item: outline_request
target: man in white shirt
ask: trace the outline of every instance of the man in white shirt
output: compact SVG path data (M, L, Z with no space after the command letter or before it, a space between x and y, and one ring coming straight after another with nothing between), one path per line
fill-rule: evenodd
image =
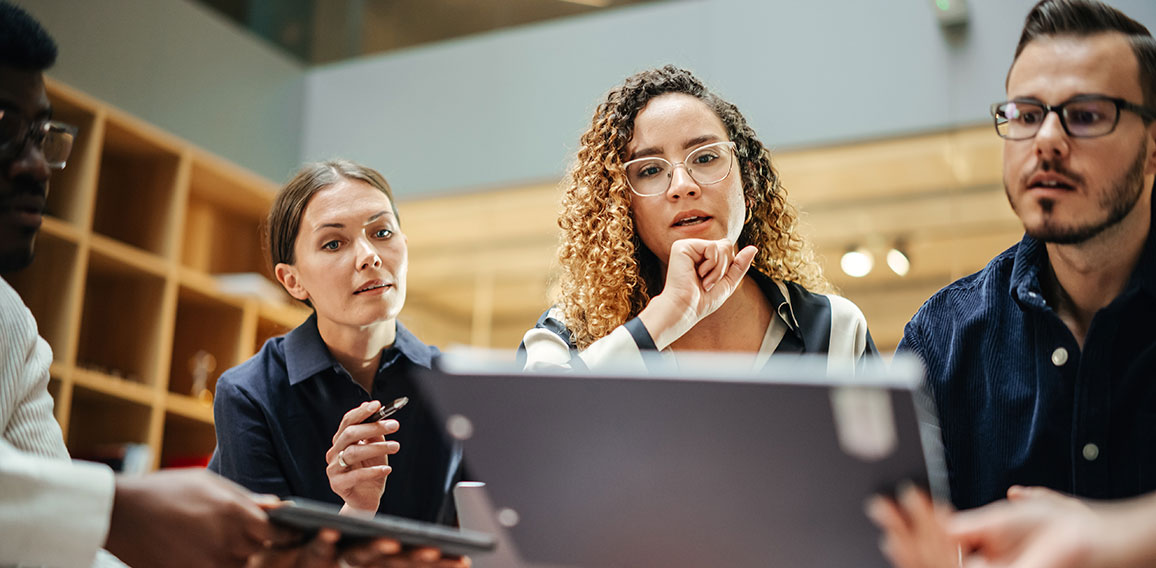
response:
M77 566L90 564L103 544L126 560L144 565L183 562L189 565L241 566L272 537L272 529L262 508L244 490L203 472L179 471L141 477L115 477L109 467L70 461L52 411L53 403L47 389L52 350L39 335L32 315L9 284L0 279L0 440L0 563ZM18 270L30 264L52 169L63 167L75 130L51 120L51 107L45 92L42 71L54 63L57 48L47 33L19 7L0 3L0 272ZM99 563L117 565L105 553Z
M461 565L462 559L441 559L434 548L398 555L400 544L386 538L336 550L337 532L325 529L306 545L289 548L271 547L281 535L270 523L258 496L205 470L172 470L141 476L117 476L105 465L71 461L52 413L53 401L47 390L52 350L38 334L35 320L14 289L0 277L0 566L15 565L124 567L101 546L129 564L139 566L237 567L292 566L296 568L371 565L408 566ZM56 44L40 25L22 9L0 0L0 274L22 269L30 264L46 201L51 170L64 168L76 130L54 120L41 73L55 62Z

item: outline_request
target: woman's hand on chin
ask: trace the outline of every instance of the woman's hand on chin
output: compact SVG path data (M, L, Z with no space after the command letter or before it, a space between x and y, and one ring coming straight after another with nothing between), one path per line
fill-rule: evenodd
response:
M347 412L343 417L333 438L333 444L326 454L328 464L326 471L332 490L345 501L344 512L372 515L378 510L390 469L387 456L398 452L401 447L397 441L386 441L385 436L399 430L399 422L391 419L365 424L361 423L380 408L381 402L371 400Z
M748 246L738 252L730 240L681 239L672 244L663 292L651 300L639 315L660 350L665 348L695 326L698 322L718 309L735 291L750 267L757 252L757 246Z

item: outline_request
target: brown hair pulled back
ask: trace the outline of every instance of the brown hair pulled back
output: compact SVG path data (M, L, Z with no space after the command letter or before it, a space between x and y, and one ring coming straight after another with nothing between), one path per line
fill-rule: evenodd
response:
M320 191L345 179L362 181L379 190L389 198L395 217L400 220L390 186L381 174L374 169L346 160L328 160L304 165L278 193L270 210L266 223L270 261L273 268L282 263L291 265L295 263L294 250L304 212L312 198Z

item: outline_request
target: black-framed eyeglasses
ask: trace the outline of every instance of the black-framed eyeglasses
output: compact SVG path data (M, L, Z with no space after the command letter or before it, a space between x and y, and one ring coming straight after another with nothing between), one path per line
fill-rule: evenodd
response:
M991 108L997 134L1003 138L1011 140L1022 140L1034 137L1039 131L1049 112L1055 112L1059 118L1064 131L1070 136L1084 138L1103 136L1113 132L1119 121L1121 110L1135 112L1147 121L1156 120L1156 111L1120 98L1090 94L1076 96L1060 104L1052 106L1033 99L1016 99L1009 101L994 103Z
M36 145L50 168L59 170L64 168L71 151L78 128L58 121L31 121L16 112L0 109L0 159L9 160L20 154L30 142Z
M730 140L702 145L691 150L685 160L673 164L660 157L643 157L623 163L630 189L636 194L643 197L663 194L668 190L672 181L674 169L679 165L683 165L692 179L699 185L709 185L717 183L728 177L733 165L736 144Z

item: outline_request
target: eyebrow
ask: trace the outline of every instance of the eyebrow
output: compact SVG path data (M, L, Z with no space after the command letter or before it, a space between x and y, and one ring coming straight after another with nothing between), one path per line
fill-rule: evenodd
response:
M392 212L385 210L381 210L368 218L365 224L367 225L385 216L388 216L392 217ZM336 228L341 229L345 228L345 224L336 222L331 223L326 223L316 226L313 232L316 232L328 228Z
M709 142L714 142L722 140L717 135L711 134L705 134L690 139L685 142L683 146L683 150L688 150ZM662 154L661 148L657 147L648 147L634 152L629 155L626 161L630 161L640 157L654 156Z

